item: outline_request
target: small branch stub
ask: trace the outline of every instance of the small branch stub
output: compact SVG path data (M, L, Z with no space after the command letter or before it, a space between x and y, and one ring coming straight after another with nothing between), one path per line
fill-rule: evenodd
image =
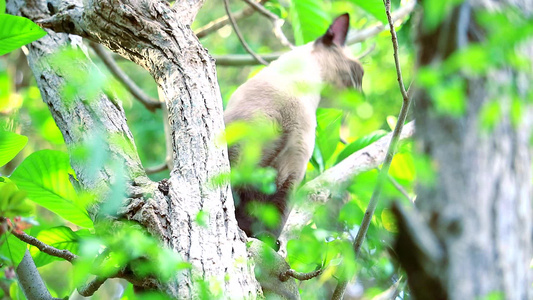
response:
M321 269L316 270L312 272L306 273L304 273L298 272L292 269L282 272L279 276L280 281L284 282L291 278L291 277L297 279L301 281L309 280L318 276L322 273L323 270Z

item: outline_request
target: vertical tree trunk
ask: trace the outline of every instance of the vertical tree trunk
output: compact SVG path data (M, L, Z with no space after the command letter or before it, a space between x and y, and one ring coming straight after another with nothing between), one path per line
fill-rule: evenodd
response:
M444 113L436 105L437 100L429 89L422 89L415 95L416 139L419 151L428 158L435 173L434 182L423 177L418 189L417 206L425 221L417 222L415 216L400 216L401 231L397 245L398 255L408 273L411 290L416 299L485 299L484 297L499 295L504 299L533 299L530 262L532 257L532 229L533 215L532 206L531 123L532 111L527 96L531 75L506 67L494 67L484 75L474 75L461 71L443 78L440 84L454 76L464 81L465 111L457 116ZM533 13L533 3L525 0L508 1L465 1L454 9L435 31L427 32L423 23L418 32L418 67L439 66L457 50L476 43L485 43L488 33L480 29L474 16L477 11L487 10L495 12L510 6L528 14ZM494 99L502 112L492 129L482 127L482 110ZM521 103L521 114L519 118L513 118L513 100ZM523 47L527 57L532 58L532 42ZM510 91L515 91L520 100L514 99Z
M79 1L9 0L8 13L23 15L33 20L40 20L42 26L49 28L48 35L29 46L28 59L43 98L48 105L71 153L82 142L103 135L105 147L113 161L123 162L129 197L119 207L119 216L142 224L167 247L180 254L183 260L192 263L192 268L181 272L168 282L156 282L157 288L179 299L198 298L200 280L217 287L214 295L226 298L255 298L259 288L254 276L253 265L249 260L244 238L240 235L234 215L234 207L228 183L215 187L209 182L213 177L230 170L225 147L216 144L223 129L222 102L217 81L214 62L193 33L189 26L203 0L182 2L174 9L165 1L140 1L100 0ZM156 183L149 180L142 167L120 103L117 99L111 99L104 90L95 91L96 99L88 99L82 92L68 101L61 92L73 75L57 67L61 63L69 65L71 70L86 74L96 67L85 54L73 58L60 53L61 49L68 48L86 51L79 36L101 43L146 68L156 80L165 98L170 126L173 152L173 168L169 180L164 183ZM87 162L72 162L81 187L101 195L97 200L104 201L111 195L109 187L120 174L104 165L95 170ZM205 218L204 225L195 221L201 212ZM91 215L99 215L99 209L96 205ZM152 281L148 280L146 286L154 288ZM63 60L53 59L57 53Z

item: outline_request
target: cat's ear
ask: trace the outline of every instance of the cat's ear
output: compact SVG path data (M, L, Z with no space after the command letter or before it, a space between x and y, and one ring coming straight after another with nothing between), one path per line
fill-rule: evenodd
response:
M349 14L345 13L335 19L326 32L322 37L321 37L316 41L324 44L328 46L334 44L341 47L345 45L347 35L349 27Z

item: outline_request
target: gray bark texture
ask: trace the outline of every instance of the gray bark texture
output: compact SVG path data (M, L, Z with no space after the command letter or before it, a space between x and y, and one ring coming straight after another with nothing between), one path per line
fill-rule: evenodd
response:
M240 235L234 216L234 205L228 185L214 186L207 183L214 176L229 170L226 148L214 145L223 129L222 104L217 81L214 62L190 29L189 25L203 1L184 1L174 9L165 1L64 1L14 0L8 2L8 13L27 17L50 29L47 36L28 46L28 60L42 95L63 135L70 154L84 142L98 135L103 136L111 160L123 162L129 197L119 208L120 217L138 222L145 227L164 244L193 265L192 269L183 271L167 284L147 280L144 287L160 289L175 298L197 298L197 280L203 280L219 282L225 298L255 298L259 289L246 249L245 238ZM88 99L79 94L70 101L65 101L60 91L67 85L72 74L64 73L53 56L66 48L87 51L82 42L82 37L104 45L146 68L156 80L164 96L169 113L168 117L172 135L173 161L174 165L169 180L158 184L149 180L141 164L120 102L104 91L97 91L95 99ZM90 164L71 157L80 187L98 194L104 203L110 193L109 184L117 180L116 170L106 165L95 171ZM73 59L64 58L63 63L82 73L95 67L87 55ZM195 221L200 210L207 214L207 226L202 226ZM99 215L99 206L95 205L91 212L95 220Z
M530 262L533 254L532 239L533 212L532 205L531 131L532 111L526 95L532 78L530 71L524 72L505 67L500 69L491 68L487 75L457 74L464 79L466 108L463 115L455 117L438 111L429 92L420 89L414 96L415 102L416 134L417 149L429 159L435 172L434 184L419 183L417 201L418 215L400 207L396 209L400 231L396 247L397 254L407 273L412 294L417 299L483 299L490 296L502 296L496 299L533 299ZM524 0L481 1L465 1L452 11L435 31L427 32L419 25L418 40L418 67L440 64L456 50L474 43L482 43L486 37L474 19L474 12L483 10L495 12L511 6L530 16L533 11L533 3ZM481 127L481 111L488 102L496 98L501 108L501 117L492 130ZM508 92L512 83L516 83L516 92L522 104L521 118L515 124L511 119L512 96ZM519 51L524 51L528 59L532 57L532 42L527 42Z

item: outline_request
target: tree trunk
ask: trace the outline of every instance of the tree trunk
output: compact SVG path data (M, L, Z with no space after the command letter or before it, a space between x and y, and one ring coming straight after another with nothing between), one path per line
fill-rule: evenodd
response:
M220 285L221 296L233 298L254 298L259 288L246 249L245 240L239 233L234 214L233 200L228 184L213 187L208 184L212 177L229 170L226 146L217 146L216 142L223 130L222 105L213 60L194 35L189 25L203 1L188 1L180 4L178 13L165 1L75 1L55 2L35 0L9 0L8 13L22 15L41 22L44 27L52 28L47 36L28 46L28 60L42 95L63 135L70 154L85 141L101 136L112 161L123 161L129 198L119 206L120 216L138 222L143 225L166 246L178 253L194 267L183 271L168 283L155 283L157 288L177 298L197 298L199 280ZM59 53L62 65L70 65L69 69L86 74L96 67L87 56L71 58L59 52L64 48L86 51L79 36L55 32L74 33L103 44L146 68L156 80L165 98L172 133L173 167L169 180L158 184L149 180L142 167L120 102L100 89L92 100L82 93L69 100L65 100L60 90L67 85L74 74L65 72L54 55ZM70 157L81 188L97 193L104 202L111 194L109 186L122 175L105 164L94 171L89 163L77 160ZM207 216L206 226L197 223L196 218L201 211ZM102 213L96 204L91 211L93 217ZM154 287L148 280L145 287Z
M397 253L408 275L411 290L416 299L483 299L490 296L499 296L503 299L533 299L531 273L533 212L532 208L531 131L532 106L526 101L531 75L508 67L494 66L480 76L461 68L454 74L446 75L436 84L445 85L447 80L463 80L465 106L464 113L453 115L438 109L438 102L429 86L424 86L415 95L416 135L417 149L429 159L435 179L421 178L416 205L423 220L418 220L418 216L399 210L400 232L397 243ZM510 5L526 14L533 13L532 1L520 0L498 1L466 1L454 8L436 30L429 32L423 23L418 32L418 64L419 68L431 66L443 73L444 62L456 51L477 43L485 44L489 33L481 29L473 14L484 9L494 13ZM492 128L483 127L483 111L495 98L502 113ZM532 56L532 43L528 42L522 49L529 60ZM517 100L521 108L520 117L514 116ZM515 92L520 99L513 98L509 91Z

